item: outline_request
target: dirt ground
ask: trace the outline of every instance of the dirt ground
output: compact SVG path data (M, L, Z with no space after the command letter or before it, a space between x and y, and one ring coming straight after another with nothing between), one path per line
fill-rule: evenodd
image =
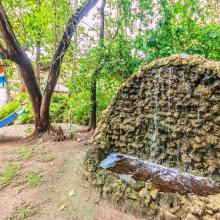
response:
M89 182L85 180L82 174L82 164L85 153L90 146L85 144L83 134L79 133L72 141L69 137L66 141L57 143L50 141L45 142L41 139L33 143L24 143L19 141L25 136L32 131L32 125L12 126L0 129L0 184L4 174L5 169L10 163L19 168L14 177L3 187L0 186L0 220L38 219L43 220L110 220L134 220L138 218L123 213L110 204L106 201L99 198L98 193L91 186ZM38 174L36 178L30 179L30 172ZM62 125L67 135L68 136L67 125ZM32 185L33 181L37 185Z

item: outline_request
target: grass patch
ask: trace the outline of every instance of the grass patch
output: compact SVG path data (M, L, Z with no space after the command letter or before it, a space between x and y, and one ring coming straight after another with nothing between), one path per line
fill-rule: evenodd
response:
M17 174L18 176L19 170L19 166L14 164L8 164L4 169L3 173L0 177L0 189L6 186L11 183L13 179L14 179Z
M33 148L22 147L19 152L19 159L25 161L31 158L33 157L31 156L33 156L35 152Z
M35 207L31 206L27 204L23 204L19 207L17 207L13 210L12 217L11 215L10 220L22 220L35 215L36 213L37 215L38 209Z
M50 162L54 160L55 158L55 157L49 154L46 155L45 154L42 158L42 161L45 162Z
M33 130L33 128L31 127L27 127L24 131L27 133L31 133Z
M42 180L41 176L39 172L30 171L27 176L27 184L32 187L35 187L42 184Z

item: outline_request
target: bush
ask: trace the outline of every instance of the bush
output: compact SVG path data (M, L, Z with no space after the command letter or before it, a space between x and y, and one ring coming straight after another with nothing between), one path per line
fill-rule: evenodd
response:
M20 106L18 102L14 101L7 103L3 105L1 110L0 111L0 120L4 119L6 117L15 111L18 110L19 106Z

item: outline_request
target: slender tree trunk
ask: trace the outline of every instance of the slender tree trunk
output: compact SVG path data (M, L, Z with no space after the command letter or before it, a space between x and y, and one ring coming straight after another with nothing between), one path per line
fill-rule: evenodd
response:
M91 86L91 104L90 119L89 128L93 130L95 130L97 122L97 76L99 72L100 67L99 67L102 57L102 56L100 53L99 61L96 68L92 75ZM106 0L102 0L102 3L100 9L100 26L99 41L99 45L101 49L104 45L104 38L105 20L105 10Z
M35 73L39 87L40 85L40 64L41 50L40 42L39 40L36 44L36 57L35 62L36 64L35 69Z
M97 82L96 78L97 72L94 72L92 77L91 86L91 104L90 121L89 128L93 130L95 130L97 122Z

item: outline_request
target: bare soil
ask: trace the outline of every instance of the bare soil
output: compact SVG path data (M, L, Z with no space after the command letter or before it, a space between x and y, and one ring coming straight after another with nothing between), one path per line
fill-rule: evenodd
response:
M104 200L100 199L98 194L92 186L84 178L82 174L82 164L85 153L90 146L85 141L90 136L86 133L79 132L73 140L69 138L62 142L45 141L40 139L32 143L24 143L20 140L32 131L32 125L23 125L21 126L11 126L0 129L0 178L7 164L14 164L19 166L19 172L7 186L0 189L0 220L4 220L8 219L15 220L23 219L58 220L111 220L134 220L138 218L124 213L120 211L111 204ZM34 187L27 184L27 176L30 171L38 172L42 179L42 184ZM25 160L20 158L21 149L25 147L33 149L34 153L29 159ZM67 136L68 136L67 125L62 125ZM81 131L85 128L80 127Z

